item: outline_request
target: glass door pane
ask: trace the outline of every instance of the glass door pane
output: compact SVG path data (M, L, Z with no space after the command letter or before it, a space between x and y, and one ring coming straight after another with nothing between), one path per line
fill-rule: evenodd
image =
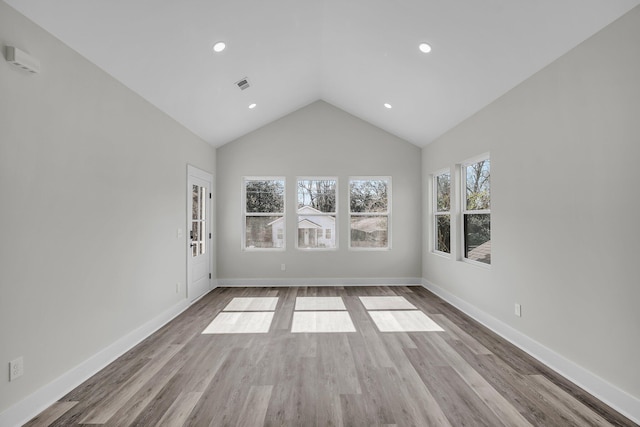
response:
M192 256L195 257L204 254L206 250L206 188L198 185L192 185L192 221L191 238Z

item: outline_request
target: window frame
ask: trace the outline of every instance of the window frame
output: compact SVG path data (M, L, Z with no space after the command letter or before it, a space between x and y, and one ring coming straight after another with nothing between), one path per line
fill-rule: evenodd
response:
M451 258L453 251L453 245L455 237L452 232L454 230L453 223L453 218L452 211L454 199L453 195L454 183L451 168L443 168L432 173L432 199L432 234L431 243L432 253L449 258ZM437 249L438 229L438 217L449 215L449 252L441 251ZM438 177L449 174L449 209L446 211L438 211Z
M350 176L347 183L348 199L348 250L359 251L388 251L392 249L392 176ZM386 212L351 212L351 181L364 181L366 180L375 181L387 181L387 208ZM351 218L355 216L383 216L387 217L387 245L384 247L356 247L352 246L351 235Z
M241 237L241 249L248 252L271 251L285 251L286 249L287 236L286 229L287 224L286 217L286 206L287 196L286 198L287 188L286 177L282 176L243 176L241 182L242 187L241 192L241 210L242 214ZM283 181L283 211L278 213L268 212L247 212L246 197L246 186L248 181ZM260 248L256 247L247 247L246 244L247 222L247 217L283 217L283 243L281 247Z
M296 198L295 209L296 221L295 225L296 229L295 238L295 246L298 250L307 252L324 251L335 251L339 249L338 228L339 196L339 180L337 176L300 176L296 178L296 185L295 192ZM323 216L334 217L335 226L334 233L334 239L335 243L334 247L299 247L298 228L299 218L300 214L298 212L298 190L300 181L335 181L335 212L321 212L313 215L316 216Z
M467 258L466 253L466 248L465 215L489 215L490 231L491 229L491 186L489 196L489 209L471 210L467 210L467 178L466 173L467 167L483 161L489 160L489 170L490 174L489 181L491 184L491 158L490 153L485 153L466 160L459 164L460 174L459 172L460 183L459 187L460 191L460 219L458 228L459 232L460 251L460 255L459 259L466 263L483 268L490 269L493 260L489 263L485 263Z

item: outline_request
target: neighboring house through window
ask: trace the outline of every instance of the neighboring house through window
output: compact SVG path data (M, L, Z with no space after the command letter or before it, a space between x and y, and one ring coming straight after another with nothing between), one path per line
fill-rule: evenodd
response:
M301 249L333 249L337 248L336 236L337 192L337 179L332 177L326 178L299 178L297 182L297 247Z
M350 224L350 248L359 249L390 249L391 177L352 177L349 182Z

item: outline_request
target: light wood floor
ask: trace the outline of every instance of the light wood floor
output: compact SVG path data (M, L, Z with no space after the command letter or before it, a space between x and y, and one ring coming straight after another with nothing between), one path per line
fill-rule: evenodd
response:
M64 397L26 425L33 426L107 425L112 426L367 426L374 425L421 426L631 426L635 424L503 340L421 287L295 287L291 288L218 288L196 303L180 316ZM200 334L233 298L241 296L279 297L270 330L267 334ZM290 333L295 301L297 296L342 296L357 332L333 333ZM445 332L379 332L358 297L375 295L403 296L443 328Z

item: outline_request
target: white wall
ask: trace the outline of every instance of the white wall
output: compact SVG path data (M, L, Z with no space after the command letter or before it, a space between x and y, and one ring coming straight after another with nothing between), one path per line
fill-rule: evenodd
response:
M272 283L291 283L288 279L306 279L294 283L308 283L314 280L347 278L352 279L413 279L421 277L421 169L419 148L322 101L318 101L218 149L217 181L218 207L218 276L222 284L250 284L255 282L239 279L266 279ZM243 176L286 176L286 251L241 251L242 227L241 189ZM348 177L360 175L392 176L392 249L387 251L364 252L348 250ZM296 180L297 176L338 176L338 249L334 251L302 251L295 248L297 233L295 218L296 198ZM281 263L286 264L286 271L280 271Z
M187 162L213 173L215 164L214 149L5 4L0 1L0 44L17 46L41 60L42 73L29 76L0 59L0 363L0 413L164 311L185 301L186 239L176 239L177 227L186 228L186 180ZM7 362L23 355L26 374L14 382L8 382ZM176 293L176 282L182 282L182 293Z
M640 308L640 280L636 269L640 245L640 178L638 171L640 152L640 8L638 7L443 136L423 150L423 176L426 184L432 172L485 152L491 152L492 183L492 267L488 270L432 254L429 244L423 249L423 277L429 282L521 332L634 397L640 400ZM522 303L522 318L514 317L514 302ZM431 221L425 221L425 235L430 237ZM425 201L425 214L431 211Z

